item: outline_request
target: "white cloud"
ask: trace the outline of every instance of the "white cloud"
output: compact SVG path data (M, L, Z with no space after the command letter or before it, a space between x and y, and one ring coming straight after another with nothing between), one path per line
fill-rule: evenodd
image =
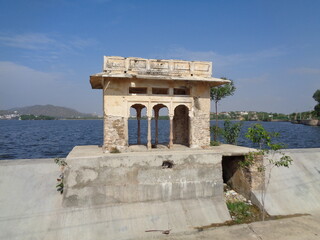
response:
M56 58L63 55L72 53L73 54L90 46L97 44L95 40L90 38L86 39L80 38L76 36L68 37L70 36L65 36L53 35L41 33L24 33L22 34L11 34L13 35L5 34L0 34L0 45L27 50L28 52L27 57L30 56L30 58L36 58L40 60L43 58L51 59Z
M7 109L15 107L20 107L39 104L50 104L69 107L76 109L80 111L90 113L94 112L101 113L101 93L98 91L92 91L88 80L83 81L79 76L71 76L78 80L74 81L70 81L70 76L56 72L46 72L38 71L28 67L11 62L0 62L0 109Z
M271 58L283 55L285 52L279 49L275 48L267 49L251 53L238 53L226 55L222 54L212 51L194 51L188 50L184 48L172 48L164 54L163 58L176 58L186 60L212 61L215 67L223 67L241 64L250 62L254 62L269 58Z
M0 43L7 46L32 50L40 50L47 49L51 47L66 48L66 45L62 44L58 42L54 39L50 37L45 34L37 33L25 33L27 34L7 35L1 35L0 38Z

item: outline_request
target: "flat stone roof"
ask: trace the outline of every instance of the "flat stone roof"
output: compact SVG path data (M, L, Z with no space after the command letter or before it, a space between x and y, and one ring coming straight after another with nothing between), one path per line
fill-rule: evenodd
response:
M231 81L212 77L212 62L198 61L168 60L148 59L132 57L127 58L114 56L104 56L103 72L95 74L90 76L90 82L93 89L101 89L103 84L102 83L104 79L137 79L175 81L187 81L206 82L213 86L222 85Z

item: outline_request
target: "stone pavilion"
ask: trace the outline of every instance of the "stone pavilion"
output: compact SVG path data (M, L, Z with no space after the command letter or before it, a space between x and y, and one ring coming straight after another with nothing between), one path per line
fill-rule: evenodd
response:
M128 126L128 120L130 116L130 108L136 109L137 125L137 144L141 144L141 111L146 107L146 115L148 120L147 141L147 147L150 149L158 144L158 121L160 109L167 108L170 121L169 139L168 146L170 148L175 144L181 144L193 148L198 148L210 146L210 88L224 84L230 81L212 77L212 62L196 61L168 60L147 59L132 57L104 56L103 72L90 76L90 82L93 89L103 89L104 140L103 145L105 153L115 148L122 150L127 149L129 145ZM151 142L151 119L155 118L154 142Z

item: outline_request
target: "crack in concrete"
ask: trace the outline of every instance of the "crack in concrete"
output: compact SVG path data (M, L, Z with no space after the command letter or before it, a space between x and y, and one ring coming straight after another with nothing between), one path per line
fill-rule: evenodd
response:
M258 239L263 240L263 239L260 235L256 233L252 226L248 224L247 227L248 225L248 227L254 234Z

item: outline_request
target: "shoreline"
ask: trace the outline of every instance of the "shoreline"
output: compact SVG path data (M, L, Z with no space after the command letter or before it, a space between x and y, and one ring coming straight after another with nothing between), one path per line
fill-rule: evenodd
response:
M299 120L291 121L291 123L296 124L301 124L309 126L320 126L320 120L310 119L312 120Z

